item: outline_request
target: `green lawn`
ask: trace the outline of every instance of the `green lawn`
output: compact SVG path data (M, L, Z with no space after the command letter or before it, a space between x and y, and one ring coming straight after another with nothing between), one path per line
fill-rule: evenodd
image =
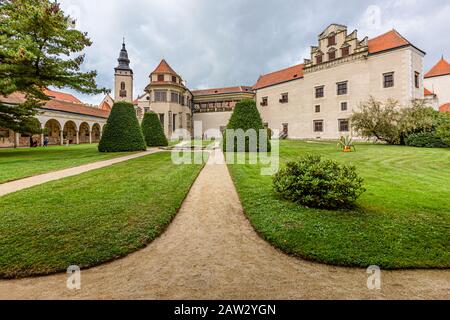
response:
M47 148L7 149L0 149L0 183L6 182L44 173L67 168L81 165L97 161L105 160L124 155L128 153L100 153L97 149L97 144L72 145L68 147L64 146L52 146Z
M307 153L319 154L341 162L354 164L365 181L366 191L357 202L358 208L352 211L332 211L309 209L280 199L273 191L271 177L261 176L259 167L250 165L228 165L248 218L254 227L261 235L275 246L288 253L311 260L337 265L366 267L370 265L377 265L386 269L411 268L450 268L450 149L425 149L395 146L364 144L357 145L357 152L347 154L336 151L336 142L318 142L282 141L281 146L281 162L296 160L300 156Z
M46 274L64 270L71 265L77 265L82 268L93 266L128 254L144 246L161 234L175 215L191 186L203 165L174 165L171 161L171 153L158 153L39 186L2 197L0 199L0 277L7 278Z

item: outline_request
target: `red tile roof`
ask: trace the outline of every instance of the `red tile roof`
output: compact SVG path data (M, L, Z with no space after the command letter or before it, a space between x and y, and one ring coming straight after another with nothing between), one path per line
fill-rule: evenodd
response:
M71 94L69 94L61 92L45 89L44 92L46 95L53 99L56 99L61 101L65 101L69 102L82 104L82 102L77 98Z
M426 96L435 95L435 94L426 88L424 88L424 95Z
M81 104L75 104L71 102L62 101L58 100L50 100L41 108L47 109L66 112L79 114L97 117L104 118L109 118L110 111L103 110L99 108L89 106Z
M402 36L395 30L390 31L381 35L369 40L368 43L369 49L369 53L372 54L384 51L410 45L412 44Z
M160 63L156 68L151 74L158 73L166 73L174 75L179 76L170 66L165 60L166 59L162 59Z
M426 73L424 77L427 78L428 78L445 75L449 75L450 73L450 65L443 57L430 71Z
M289 81L298 79L303 78L303 72L304 64L300 64L284 69L275 72L260 76L257 82L253 87L254 91L255 90L278 84Z
M99 109L107 111L111 111L112 107L110 105L107 101L103 101L101 105L100 104Z
M48 101L46 101L45 105L40 108L44 109L53 110L85 115L103 118L108 118L111 111L104 110L94 107L86 105L80 102L73 102L75 101L79 101L78 99L71 101L67 101L56 99L55 96L59 97L63 97L72 96L64 93L51 91L53 95L55 92L56 94L51 96L52 98ZM17 92L10 95L6 97L0 96L0 101L6 103L15 104L19 104L25 102L25 95ZM47 92L46 90L46 94L50 96Z
M13 105L23 103L25 100L25 94L19 92L15 92L7 96L1 96L0 94L0 102L7 104L11 104Z
M442 104L444 105L440 106L439 111L443 113L447 112L450 113L450 103L445 103L447 104Z
M234 87L218 88L199 90L195 90L191 92L194 96L209 95L220 94L241 93L252 92L252 87L244 86L238 86Z

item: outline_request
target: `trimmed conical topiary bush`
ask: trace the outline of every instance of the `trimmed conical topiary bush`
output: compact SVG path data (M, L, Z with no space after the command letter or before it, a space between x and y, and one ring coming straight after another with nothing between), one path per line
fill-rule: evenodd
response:
M115 152L138 151L146 150L146 146L142 132L135 112L134 107L131 103L123 102L118 102L114 104L109 117L100 142L98 148L99 152Z
M168 146L168 141L164 133L164 130L162 126L158 116L156 113L151 112L145 114L141 126L145 141L148 147L155 147Z
M242 129L246 134L249 130L254 129L257 135L257 145L250 145L250 139L248 135L245 138L245 152L253 151L262 152L271 152L271 147L270 138L268 135L268 130L264 126L259 112L256 106L256 102L254 100L246 99L236 104L234 111L227 126L227 130L224 132L223 143L223 151L229 152L244 151L244 150L238 150L239 144L235 141L227 147L227 131L231 129L234 130ZM260 129L265 137L266 142L264 145L260 135Z

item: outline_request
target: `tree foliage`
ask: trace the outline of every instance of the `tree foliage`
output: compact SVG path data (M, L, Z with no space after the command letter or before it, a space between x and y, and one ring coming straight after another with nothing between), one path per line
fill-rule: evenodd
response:
M80 32L73 27L73 19L61 10L58 3L47 0L1 0L0 8L0 95L5 96L18 92L25 94L27 102L15 107L0 105L0 126L22 132L24 124L36 115L36 109L49 98L43 93L43 89L53 86L60 88L65 87L87 94L95 94L107 91L97 87L95 80L96 71L82 72L80 68L84 60L84 55L79 53L92 44L86 33Z
M446 120L441 124L439 126L436 131L436 136L440 138L446 145L450 147L450 114L446 113Z
M152 147L168 146L168 141L164 133L164 130L162 126L158 116L156 113L151 112L149 113L145 113L144 118L141 125L142 130L147 146Z
M250 146L251 139L247 136L245 140L245 152L254 151L262 152L266 151L270 153L271 149L270 137L264 126L259 112L256 106L256 102L250 99L246 99L237 103L235 107L224 134L223 143L223 151L234 152L238 151L238 142L234 141L228 151L227 140L227 130L242 130L246 133L250 130L255 130L257 137L256 141L256 146ZM265 144L262 143L266 140Z
M356 130L359 136L370 139L375 138L380 141L384 141L390 144L395 144L399 143L399 132L397 124L399 120L399 115L396 102L392 100L388 100L386 104L376 100L372 96L369 100L361 105L359 110L352 115L351 120L352 127Z
M433 132L445 121L445 117L440 113L427 105L423 100L419 100L413 101L411 106L401 108L396 100L389 100L384 103L377 101L372 96L369 100L361 105L359 110L354 113L351 118L351 122L352 126L359 136L369 139L374 139L392 144L399 144L404 145L408 136L414 134L424 132Z
M116 102L113 106L98 148L100 152L115 152L138 151L146 150L146 146L142 132L137 119L134 107L131 103L123 102Z

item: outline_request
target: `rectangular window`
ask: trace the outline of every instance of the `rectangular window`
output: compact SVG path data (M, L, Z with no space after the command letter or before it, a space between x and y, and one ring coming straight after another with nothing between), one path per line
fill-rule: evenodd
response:
M320 113L321 109L321 106L320 105L316 105L315 108L315 113Z
M154 93L155 97L153 98L155 98L155 102L167 102L167 92L165 91L155 91Z
M175 92L171 92L171 102L174 103L179 103L179 94Z
M288 93L284 93L282 94L281 95L281 99L278 101L281 103L288 103Z
M189 131L191 128L191 116L190 114L186 114L186 127Z
M338 120L339 132L348 132L349 130L349 120L347 119L340 119Z
M348 91L348 83L346 82L339 82L341 83L337 83L337 95L346 95Z
M162 126L164 129L164 122L165 114L163 113L161 114L159 114L159 118Z
M324 96L324 86L319 86L321 87L316 87L315 90L315 97L318 98L323 98Z
M336 51L332 51L328 53L328 58L329 56L328 60L330 61L336 59Z
M331 46L336 45L336 36L332 35L334 36L330 36L328 39L328 46Z
M394 72L390 72L392 73L387 73L383 74L383 84L384 88L389 88L394 87Z
M320 55L316 56L316 63L319 64L323 62L323 55Z
M268 97L264 97L263 96L262 101L260 105L263 106L268 106Z
M418 88L420 87L420 73L416 72L415 73L415 87Z
M323 120L317 120L313 122L314 128L314 132L323 132Z
M177 128L176 127L176 122L177 114L173 114L173 119L172 124L173 124L172 129L174 132Z
M177 80L176 76L172 76L172 81L173 83L177 83Z
M287 123L283 123L285 124L282 124L283 128L283 135L285 135L287 137L289 133L289 125Z
M162 82L164 81L164 75L158 75L157 77L157 81Z
M350 47L346 47L341 49L341 53L342 57L346 57L349 56L350 52Z
M341 102L341 111L347 111L348 109L348 103L346 102Z

